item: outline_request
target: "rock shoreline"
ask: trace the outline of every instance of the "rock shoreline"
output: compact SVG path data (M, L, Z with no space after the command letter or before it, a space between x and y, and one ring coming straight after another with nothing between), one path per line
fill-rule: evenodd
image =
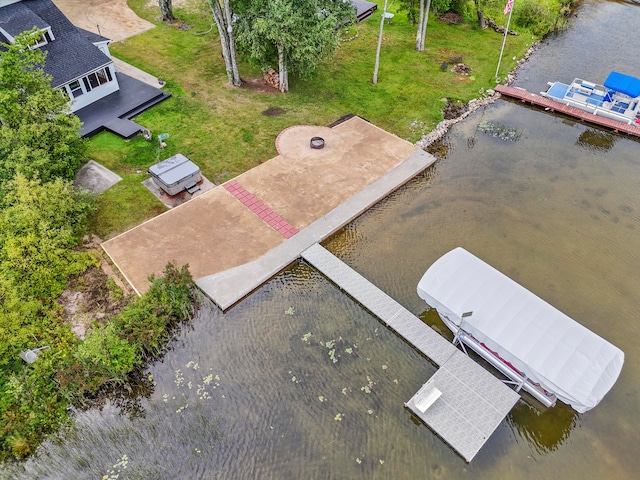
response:
M467 107L463 113L456 118L443 120L430 132L422 137L419 141L415 143L415 147L425 149L435 142L441 139L449 130L452 126L460 122L477 110L491 104L502 96L492 89L488 89L481 98L473 99L467 103ZM540 43L539 41L533 44L525 54L517 63L515 67L505 78L504 84L509 85L515 80L519 68L528 60Z

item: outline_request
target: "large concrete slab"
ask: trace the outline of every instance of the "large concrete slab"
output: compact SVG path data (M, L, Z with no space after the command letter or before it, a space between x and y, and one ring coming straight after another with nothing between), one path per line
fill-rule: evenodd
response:
M194 278L225 270L258 258L283 241L283 237L276 231L263 225L263 221L240 203L225 189L217 187L204 194L104 243L103 248L138 293L147 291L149 274L160 274L169 261L181 265L188 264Z
M221 309L225 310L232 306L300 257L301 253L316 243L322 241L354 219L432 164L436 159L418 148L407 160L324 215L281 244L275 247L255 261L224 271L198 279L196 283Z
M300 231L288 240L247 208L221 186L104 243L103 247L137 292L144 292L148 287L147 275L161 273L167 262L187 263L199 286L223 309L228 308L295 260L305 248L327 237L436 161L432 156L401 139L356 116L332 128L305 126L288 128L277 138L278 156L239 176L235 180ZM327 145L321 150L310 149L309 143L311 136L324 136Z

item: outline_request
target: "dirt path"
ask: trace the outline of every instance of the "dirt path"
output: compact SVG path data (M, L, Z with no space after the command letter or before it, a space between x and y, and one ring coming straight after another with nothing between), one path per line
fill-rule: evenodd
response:
M53 0L54 4L77 26L109 38L113 41L119 41L153 28L153 24L137 16L128 6L126 0Z

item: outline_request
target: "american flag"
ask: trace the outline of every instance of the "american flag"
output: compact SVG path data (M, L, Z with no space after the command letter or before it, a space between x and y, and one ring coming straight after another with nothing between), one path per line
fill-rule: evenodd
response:
M508 1L504 9L504 12L503 12L505 15L509 13L511 10L513 6L514 0L508 0Z

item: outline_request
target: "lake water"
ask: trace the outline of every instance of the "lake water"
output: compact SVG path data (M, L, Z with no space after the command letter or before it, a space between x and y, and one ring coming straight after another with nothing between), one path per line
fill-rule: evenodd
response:
M625 351L626 363L616 385L596 408L580 416L561 402L554 408L540 410L521 400L469 465L423 425L414 421L403 405L435 371L434 367L311 267L301 264L293 266L225 314L208 304L191 326L185 329L163 360L148 370L157 386L124 416L114 405L78 414L76 428L43 445L38 455L19 468L6 468L0 478L98 479L103 478L148 479L468 479L637 478L640 469L639 384L640 329L637 311L640 300L640 143L502 99L453 128L445 140L449 152L427 171L326 242L326 247L433 327L450 336L437 317L416 295L416 284L426 268L443 253L461 245ZM534 92L544 90L548 80L570 80L575 76L601 82L612 68L640 77L634 19L640 11L633 3L589 1L580 9L571 29L545 43L521 70L515 83Z

